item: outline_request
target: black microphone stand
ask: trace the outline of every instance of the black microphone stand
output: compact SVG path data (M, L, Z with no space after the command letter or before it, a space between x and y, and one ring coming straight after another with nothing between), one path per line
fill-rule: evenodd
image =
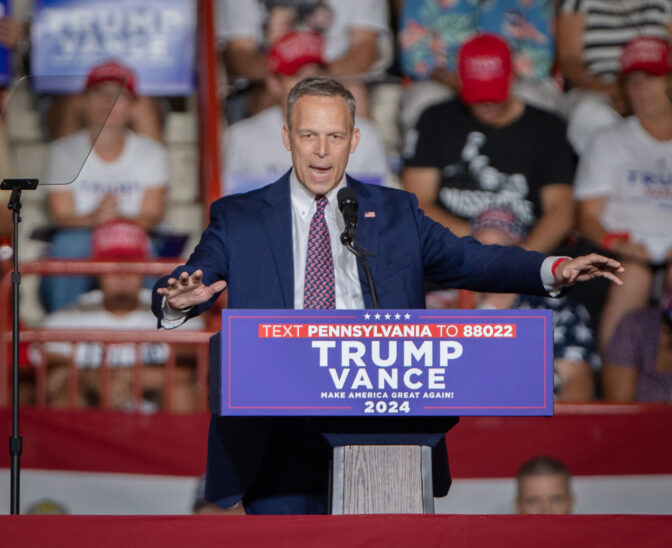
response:
M12 360L12 431L9 441L9 446L11 461L11 514L19 514L20 474L20 458L22 451L22 439L19 433L19 298L20 273L18 266L19 247L18 230L20 221L21 199L22 190L33 190L37 188L38 179L4 179L0 185L0 189L12 191L7 207L13 211L13 266L12 279L13 291Z
M380 307L375 285L366 256L370 256L375 257L375 255L361 246L356 240L356 227L352 224L348 223L345 228L340 237L341 243L346 246L347 249L354 254L361 263L364 270L371 293L373 308L378 310Z

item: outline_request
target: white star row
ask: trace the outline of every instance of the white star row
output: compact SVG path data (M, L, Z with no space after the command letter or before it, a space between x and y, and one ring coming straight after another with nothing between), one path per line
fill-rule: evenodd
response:
M368 320L372 318L377 320L381 319L389 320L393 318L396 320L400 320L402 317L402 314L398 313L393 314L387 313L383 314L377 313L374 314L366 313L364 315L364 319ZM411 318L411 316L408 312L403 315L403 319L407 320Z

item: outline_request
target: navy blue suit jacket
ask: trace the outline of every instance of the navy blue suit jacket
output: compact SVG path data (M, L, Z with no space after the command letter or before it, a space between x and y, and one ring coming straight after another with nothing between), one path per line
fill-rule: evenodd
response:
M460 238L419 211L416 196L407 192L365 184L348 177L347 183L359 198L357 240L375 255L369 261L381 308L420 309L425 307L424 280L432 280L446 287L534 294L545 294L540 277L540 268L545 255L515 247L484 246L471 237ZM228 281L228 306L232 308L259 309L294 308L294 283L291 205L288 172L273 184L248 193L221 198L212 205L209 225L187 263L173 272L171 276L202 269L207 286L220 279ZM269 422L263 418L245 421L213 418L210 432L206 492L208 500L227 506L233 504L251 488L273 435ZM371 293L360 265L359 276L366 308L372 308ZM155 288L165 286L166 276L155 285L153 309L161 321L161 299ZM188 316L200 314L215 301L192 308ZM311 450L307 441L305 450L323 454L318 441ZM323 468L315 473L327 475ZM311 463L321 458L308 458Z
M424 282L427 278L446 287L462 288L482 291L545 294L540 277L540 267L545 255L515 247L483 246L471 237L459 238L419 211L415 195L403 191L365 184L348 177L346 182L355 192L359 201L357 234L359 243L374 254L369 263L377 289L381 308L402 308L417 309L425 307ZM175 270L170 276L202 269L205 283L209 284L222 279L228 282L228 307L233 308L294 308L294 288L292 227L288 172L275 183L249 193L229 196L217 200L211 207L210 222L199 243L185 265ZM371 294L360 266L360 279L366 307L372 307ZM160 298L155 292L153 306L155 314L161 319ZM210 306L211 301L191 310L189 316L198 315ZM165 285L166 276L156 286Z

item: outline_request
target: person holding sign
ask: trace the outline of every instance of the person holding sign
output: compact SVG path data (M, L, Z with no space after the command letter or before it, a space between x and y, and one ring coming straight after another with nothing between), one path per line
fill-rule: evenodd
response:
M356 104L350 92L333 78L303 78L290 92L287 105L287 123L282 129L283 144L291 152L293 167L275 183L248 193L224 197L212 204L210 221L189 261L155 284L152 306L160 327L173 328L206 310L227 287L229 308L320 308L360 309L373 307L372 291L355 258L338 240L346 224L335 202L340 189L349 189L358 203L357 241L374 254L369 260L381 308L425 308L424 279L430 279L448 287L541 294L558 291L573 283L603 276L619 284L620 262L596 254L575 259L554 257L516 247L484 246L471 237L459 238L418 210L416 196L403 191L362 183L345 174L349 156L357 147L360 132L354 126ZM248 420L213 416L210 427L205 499L220 507L252 513L322 513L326 511L329 446L301 419L254 417ZM435 483L435 495L442 496L448 492L448 473L442 486Z

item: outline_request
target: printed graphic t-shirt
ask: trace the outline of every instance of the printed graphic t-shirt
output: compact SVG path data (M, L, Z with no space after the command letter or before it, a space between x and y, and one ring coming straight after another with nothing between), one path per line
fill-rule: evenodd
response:
M480 123L459 100L451 100L430 107L423 112L416 129L410 132L405 145L404 158L406 167L432 167L440 170L440 190L437 197L437 204L459 219L470 220L486 209L503 208L513 211L528 229L535 225L541 215L540 192L545 185L558 183L571 184L576 162L574 153L566 138L565 124L556 115L527 105L522 115L507 127L494 127Z

